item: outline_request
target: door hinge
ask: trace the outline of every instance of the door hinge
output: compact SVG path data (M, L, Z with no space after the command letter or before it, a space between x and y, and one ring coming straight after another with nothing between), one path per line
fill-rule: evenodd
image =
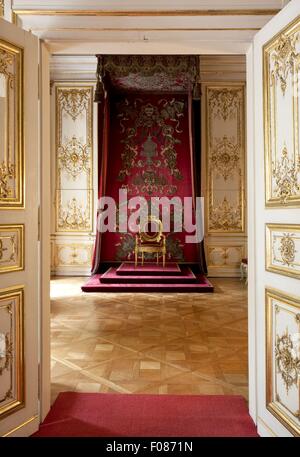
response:
M38 233L37 238L39 242L41 239L41 209L39 205L38 210Z
M42 366L40 362L38 364L38 397L39 401L41 399L42 385Z
M40 67L40 63L38 63L38 100L40 100L41 84L41 80Z

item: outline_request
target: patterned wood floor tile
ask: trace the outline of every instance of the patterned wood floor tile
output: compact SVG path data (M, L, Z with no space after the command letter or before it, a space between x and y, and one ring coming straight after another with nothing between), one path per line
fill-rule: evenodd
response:
M247 291L243 283L234 279L213 279L215 294L82 294L80 287L86 278L54 278L51 283L52 309L51 341L52 351L52 401L60 391L69 390L91 392L155 393L166 394L242 394L247 398L248 381L247 376Z

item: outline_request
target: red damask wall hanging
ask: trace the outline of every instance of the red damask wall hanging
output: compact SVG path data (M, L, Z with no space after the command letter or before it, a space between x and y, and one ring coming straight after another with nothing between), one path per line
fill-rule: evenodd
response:
M183 94L178 95L129 93L119 93L110 96L110 124L107 157L107 169L105 195L112 197L118 202L120 188L127 189L128 197L143 196L149 201L151 197L159 197L166 196L171 198L175 196L183 197L193 197L193 184L190 136L188 96ZM102 235L101 246L101 262L108 262L134 259L133 252L135 240L133 233L111 233L107 232ZM175 261L196 263L198 259L197 245L185 243L185 233L174 233L171 229L167 234L167 255L168 261ZM176 210L170 215L176 218Z

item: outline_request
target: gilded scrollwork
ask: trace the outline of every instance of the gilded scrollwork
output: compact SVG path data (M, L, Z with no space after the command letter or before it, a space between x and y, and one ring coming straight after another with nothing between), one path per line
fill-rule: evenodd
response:
M4 393L0 398L0 404L5 402L7 400L13 398L13 377L12 373L13 369L13 343L12 339L13 331L13 303L9 302L8 304L0 305L0 309L9 314L10 320L9 331L4 333L0 333L0 344L1 348L0 353L0 376L3 376L6 371L9 376L9 384L7 389Z
M293 206L299 204L300 196L300 183L299 122L299 99L300 27L299 21L295 21L289 25L264 46L264 118L265 140L265 164L266 206L274 207Z
M209 90L209 99L208 101L210 110L213 117L221 119L225 121L232 118L236 116L237 109L239 108L240 102L241 91L238 87L237 89L231 88L220 88L220 89Z
M60 104L61 110L69 114L74 122L80 114L84 111L88 109L88 107L91 102L91 92L90 88L81 88L75 87L77 88L60 88L58 92L58 103Z
M19 207L23 207L24 203L24 178L23 155L23 113L22 109L23 99L23 67L22 63L23 55L23 50L15 46L4 41L0 40L0 82L2 98L1 111L0 115L2 120L0 127L1 148L0 149L0 209L5 209Z
M291 234L284 234L280 241L280 245L279 249L281 256L283 264L290 265L295 261L295 256L296 252L295 243L293 239L290 235Z
M15 75L10 71L10 67L13 65L13 61L14 59L12 54L7 51L3 49L0 49L0 74L2 74L8 81L10 87L12 88L15 79Z
M217 205L218 206L213 206L211 202L209 210L210 217L209 222L209 229L212 231L238 231L242 230L242 221L241 212L242 210L239 204L236 206L231 204L225 196L222 202Z
M56 198L55 202L56 226L57 232L87 232L92 230L93 224L93 201L92 197L93 179L93 89L92 83L83 85L71 83L55 83L56 125Z
M69 231L68 230L76 231L87 230L90 228L90 223L89 212L88 208L84 208L83 205L78 203L77 199L74 197L68 202L66 207L62 207L61 203L59 204L58 215L58 229Z
M300 418L299 416L300 404L300 321L296 316L299 315L300 303L298 297L287 294L277 289L266 288L265 294L266 306L266 389L266 399L267 409L289 429L296 436L300 436Z
M281 34L279 38L278 42L275 48L273 56L274 64L274 71L275 79L279 79L281 89L283 95L285 95L287 86L287 81L289 74L293 74L294 70L295 62L299 55L296 50L296 44L299 39L299 34L291 36Z
M279 373L280 373L286 388L287 394L293 385L297 386L300 378L300 360L299 353L297 353L298 348L295 345L287 329L285 333L281 336L277 335L276 338L275 353L275 357L277 369Z
M54 252L54 263L55 267L85 266L90 266L92 260L93 244L89 244L77 243L71 242L73 243L60 244L56 244Z
M208 84L206 88L207 132L207 152L206 156L207 164L207 224L208 232L240 233L244 232L245 223L244 198L245 152L244 123L244 86L240 84Z
M4 199L9 198L11 197L13 193L13 189L11 186L11 182L15 177L15 167L12 163L5 164L4 160L0 166L0 199Z
M72 140L67 141L65 145L61 145L58 149L58 153L59 167L62 170L66 170L69 175L75 180L79 174L83 172L90 173L90 166L91 146L88 144L82 144L79 139L78 140L74 134L71 139Z
M5 347L5 351L4 352L0 352L0 375L1 377L4 371L9 369L12 360L13 354L13 345L11 339L11 335L7 332L3 337L3 346ZM0 340L1 342L1 337Z
M282 203L286 203L287 199L298 194L300 190L300 186L298 180L298 176L300 172L300 159L296 163L294 159L289 158L287 147L285 146L282 151L280 160L277 160L276 163L273 163L273 169L272 174L276 184L276 188L274 190L275 195L279 198Z
M3 246L3 242L1 238L0 239L0 262L2 259L4 254L4 250L5 252L6 250L8 249Z
M225 135L222 139L216 139L216 146L212 149L210 157L211 162L210 167L214 168L216 172L222 176L225 181L231 176L234 171L238 166L240 161L240 150L239 145L235 144Z
M266 224L266 251L265 249L266 267L267 270L281 275L289 276L300 279L300 225L296 224Z
M23 270L24 266L24 224L0 224L0 273L6 273L16 271Z

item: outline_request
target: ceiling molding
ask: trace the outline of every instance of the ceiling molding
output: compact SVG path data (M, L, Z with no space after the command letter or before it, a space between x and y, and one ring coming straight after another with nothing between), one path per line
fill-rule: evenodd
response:
M258 31L262 28L258 27L232 27L214 28L210 27L202 28L179 28L181 27L171 28L164 27L158 28L149 28L145 27L141 28L127 27L111 27L113 28L105 27L91 27L87 28L79 27L48 27L32 27L29 29L33 32L38 32L46 30L48 32L65 32L72 31L89 32L93 31L106 32L118 32L122 31L127 32L145 32L149 31L158 32L187 32L210 31Z
M51 9L28 9L24 10L18 9L13 9L13 13L17 16L28 15L32 15L51 16L55 15L64 16L112 16L127 17L144 16L148 17L153 16L226 16L272 16L278 13L281 9L262 9L257 8L253 9L227 9L187 10L154 10L150 11L140 10L129 10L125 11L119 10L90 10L68 9L59 10Z

